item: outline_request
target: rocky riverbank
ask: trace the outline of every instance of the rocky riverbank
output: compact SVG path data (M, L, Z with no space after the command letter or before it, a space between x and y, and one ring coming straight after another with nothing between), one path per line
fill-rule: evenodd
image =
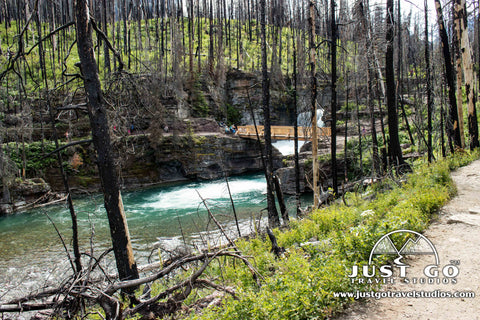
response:
M155 135L150 133L132 135L115 142L115 149L118 161L117 166L122 189L130 190L171 183L186 181L218 179L227 176L256 172L263 170L259 147L256 140L240 138L234 135L228 135L217 132L199 132L178 135L174 134ZM54 165L43 170L40 177L34 179L24 180L19 179L11 189L11 204L2 205L2 214L9 214L16 210L27 208L36 203L44 203L38 199L52 200L49 195L53 195L64 192L64 185L58 168ZM68 153L68 176L70 188L73 193L89 193L102 191L95 163L95 153L92 145L76 145ZM274 165L276 169L282 167L282 154L274 148Z

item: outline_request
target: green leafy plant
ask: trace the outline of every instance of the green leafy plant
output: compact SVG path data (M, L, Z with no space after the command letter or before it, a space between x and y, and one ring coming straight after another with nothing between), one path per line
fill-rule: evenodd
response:
M227 298L221 306L209 308L200 314L190 314L191 319L319 319L328 318L341 309L345 304L350 302L351 298L335 298L332 292L340 292L362 290L376 290L378 286L349 282L346 274L352 265L365 263L373 246L378 239L388 232L399 229L408 229L419 232L424 231L435 212L455 193L455 187L449 175L450 169L466 164L479 157L478 152L472 153L465 152L430 165L418 162L415 171L406 177L406 181L400 185L393 181L385 181L379 190L389 190L383 193L378 193L373 201L364 200L360 194L351 193L346 196L347 205L337 203L313 212L304 220L293 220L287 230L275 232L279 245L287 248L284 257L277 258L271 253L269 240L258 238L237 241L237 246L244 254L253 258L256 268L266 278L258 288L248 269L231 262L226 262L221 270L221 274L225 284L235 286L237 293L237 299ZM210 270L210 275L220 275L220 271ZM366 194L375 192L372 187L366 190Z

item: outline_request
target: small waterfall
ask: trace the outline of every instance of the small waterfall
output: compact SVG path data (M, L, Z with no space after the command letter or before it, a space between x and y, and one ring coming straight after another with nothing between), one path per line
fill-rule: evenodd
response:
M279 150L281 154L285 156L288 155L294 154L294 140L279 140L272 144L275 148ZM303 127L311 127L311 112L303 112L298 114L297 118L298 126ZM317 127L324 127L325 125L322 119L323 113L324 113L323 109L317 109ZM301 148L306 141L299 141L298 147Z
M300 126L306 127L310 127L311 125L311 112L309 111L307 112L303 112L298 114L297 119L299 127ZM324 112L323 109L317 109L317 127L324 127L325 125L323 121L322 122L322 117Z

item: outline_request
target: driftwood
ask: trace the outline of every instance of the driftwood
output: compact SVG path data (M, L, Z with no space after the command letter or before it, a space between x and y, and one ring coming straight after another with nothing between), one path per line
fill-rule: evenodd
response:
M8 304L0 305L0 312L17 312L32 311L49 309L54 307L56 303L52 302L47 302L43 303L30 303L12 304Z
M35 208L40 208L56 204L63 202L67 199L67 196L63 196L62 198L55 200L40 204L36 204L32 207Z
M67 199L67 196L61 196L61 198L58 198L60 194L56 194L49 191L37 199L33 202L20 207L21 210L40 208L55 204L57 204L63 202ZM52 198L58 197L56 198L57 199L51 200Z
M213 261L221 263L227 258L240 261L249 269L258 286L264 278L251 263L250 258L243 255L207 206L206 201L199 195L208 211L210 217L228 240L229 245L221 248L195 253L187 252L160 263L154 263L139 269L144 270L150 270L148 274L138 279L122 281L118 281L118 275L110 275L103 268L101 263L112 250L107 250L98 255L94 255L93 236L92 232L90 252L83 252L84 259L83 268L76 270L73 265L73 259L61 234L57 231L71 265L74 272L66 277L57 288L44 288L42 291L7 301L0 301L0 313L46 310L50 317L84 317L86 313L85 306L98 305L103 309L106 319L123 319L130 316L141 315L143 319L170 317L180 310L186 308L185 301L196 288L209 288L213 292L206 297L195 299L188 308L194 310L211 305L219 305L224 296L229 295L236 298L234 289L218 283L216 279L210 279L205 276L205 271ZM152 295L151 290L153 283L161 280L163 285L168 285L162 292ZM143 294L138 298L132 295L125 296L124 293L145 284ZM191 270L185 278L173 281L186 270ZM122 302L125 298L129 299L131 305L127 305Z

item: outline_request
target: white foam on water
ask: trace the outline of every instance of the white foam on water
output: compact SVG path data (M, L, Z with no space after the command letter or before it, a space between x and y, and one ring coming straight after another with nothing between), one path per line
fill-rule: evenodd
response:
M271 144L283 155L290 155L294 154L294 140L280 140L273 143ZM302 147L305 142L306 141L298 141L298 151Z
M166 210L171 209L178 209L197 208L201 202L198 192L204 199L216 201L229 198L228 191L225 181L218 181L199 184L190 184L163 191L158 194L150 198L148 202L142 205L143 208L149 208ZM245 199L245 195L252 193L257 194L265 192L266 188L266 183L261 179L232 179L229 183L233 199Z

